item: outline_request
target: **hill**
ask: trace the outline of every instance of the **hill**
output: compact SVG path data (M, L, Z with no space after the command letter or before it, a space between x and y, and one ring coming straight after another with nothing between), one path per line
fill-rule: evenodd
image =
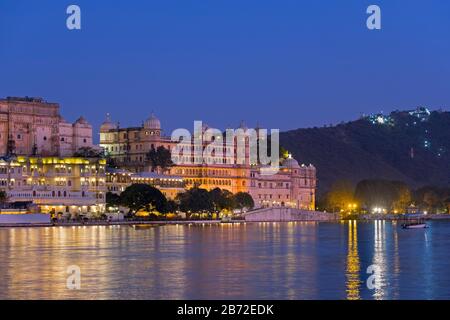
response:
M318 179L319 193L326 192L334 182L340 180L349 180L356 184L359 180L377 178L403 181L412 187L416 188L427 185L442 186L450 186L450 112L438 111L431 112L424 107L409 111L394 111L388 115L378 114L362 117L357 120L329 127L300 129L280 133L280 144L290 152L300 162L307 164L312 163L318 169Z

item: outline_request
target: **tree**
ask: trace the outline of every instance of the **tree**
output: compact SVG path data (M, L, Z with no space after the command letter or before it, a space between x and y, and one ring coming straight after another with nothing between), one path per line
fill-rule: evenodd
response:
M440 198L437 192L433 190L426 191L423 197L423 202L428 211L432 212L436 212L435 211L440 204Z
M406 211L406 207L410 204L411 196L411 192L409 188L405 183L398 181L392 181L380 179L374 179L372 180L362 180L357 184L355 192L355 197L358 202L369 210L376 208L380 208L387 211L394 210Z
M172 200L168 200L165 207L163 211L164 214L171 213L175 213L178 209L178 203L176 201Z
M195 187L183 193L178 194L177 199L179 202L180 209L185 212L190 212L197 213L206 212L211 213L214 209L212 200L209 192L205 189L197 188Z
M386 193L392 195L392 190L387 190L390 188L386 184L386 182L381 180L361 180L357 185L355 191L355 197L362 207L370 211L371 209L376 208L387 208L392 203L392 199L388 196L386 198Z
M233 209L235 205L234 200L233 194L227 190L223 190L219 188L216 188L210 191L209 192L210 196L213 206L215 212L219 212L226 209L229 210Z
M245 192L239 192L234 195L235 208L242 210L245 209L249 210L253 208L254 206L254 201L250 194L249 194Z
M407 185L403 183L397 182L393 183L396 189L396 198L393 203L393 208L394 212L401 213L406 213L407 211L408 206L412 204L412 198L411 191Z
M107 156L106 161L106 163L107 167L112 168L116 168L118 167L116 159L110 156Z
M119 206L120 204L121 199L119 195L116 194L111 192L107 192L106 195L106 208L115 207Z
M162 194L160 190L147 184L132 184L123 191L120 196L120 203L128 208L135 213L141 210L146 209L149 211L156 210L159 212L164 212L167 202L166 197Z
M170 151L163 146L159 146L156 150L153 146L151 149L147 154L147 160L149 161L152 171L157 171L157 169L160 169L163 174L168 168L169 168L174 165L171 159L171 155Z
M74 157L94 158L99 158L104 156L103 152L90 147L81 147L74 153Z
M289 151L282 146L280 146L279 150L280 160L284 160L288 158L290 153L289 152Z
M447 213L449 213L450 215L450 197L446 199L445 198L444 202L446 209Z
M423 210L425 210L431 213L448 212L450 208L448 204L450 197L450 188L442 188L431 186L425 186L415 191L414 196L415 203Z
M0 204L5 204L3 203L7 202L8 198L7 193L4 191L0 191Z
M332 185L331 190L327 193L326 198L326 208L330 211L338 212L338 211L347 209L350 204L352 209L355 202L354 195L354 188L353 184L349 181L345 180L341 180L336 182Z

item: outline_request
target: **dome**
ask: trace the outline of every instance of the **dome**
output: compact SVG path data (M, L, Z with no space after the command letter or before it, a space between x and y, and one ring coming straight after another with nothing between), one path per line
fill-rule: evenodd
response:
M282 166L283 164L283 167L291 169L294 168L300 168L300 166L297 161L298 160L293 159L291 155L289 155L289 157L283 161Z
M160 121L156 116L152 113L150 117L144 122L144 127L150 129L157 129L159 130L161 128Z
M110 115L111 114L107 113L105 121L102 124L100 128L100 131L108 131L115 128L111 120Z

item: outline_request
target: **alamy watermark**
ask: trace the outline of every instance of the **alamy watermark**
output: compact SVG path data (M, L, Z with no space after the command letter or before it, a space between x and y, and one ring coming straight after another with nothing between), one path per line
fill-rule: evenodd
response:
M380 30L381 28L381 8L377 5L371 5L367 8L366 13L370 15L367 19L366 24L366 25L369 30Z
M80 290L81 288L81 270L79 266L75 265L67 266L66 273L69 275L66 280L66 285L67 289L72 290Z
M381 289L381 279L382 279L380 266L373 264L368 267L366 271L367 274L370 274L366 282L367 288L370 290L377 290Z
M279 129L270 129L270 137L267 129L255 129L249 128L227 129L224 132L215 128L210 128L203 125L202 121L195 121L193 136L189 130L182 128L177 129L172 132L171 140L178 143L171 152L171 157L174 164L181 165L216 164L241 165L263 165L267 167L263 174L271 175L277 173L279 169ZM270 142L270 156L269 154L269 140Z
M74 4L67 6L66 13L70 16L68 16L66 21L66 25L69 30L81 30L81 8L77 5L72 5Z

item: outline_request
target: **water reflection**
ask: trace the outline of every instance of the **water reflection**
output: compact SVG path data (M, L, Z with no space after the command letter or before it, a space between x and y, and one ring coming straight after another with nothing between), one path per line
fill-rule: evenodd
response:
M347 300L360 300L360 294L359 290L361 281L359 276L360 270L360 261L358 253L358 241L357 226L358 226L356 221L348 221L348 244L347 265L346 270L347 282L346 287L347 285Z
M385 232L386 220L374 220L374 252L373 256L372 263L375 267L375 273L376 279L375 287L373 295L374 299L378 300L383 299L385 295L386 281L386 275L388 271L386 265L386 230Z
M435 223L427 230L404 231L389 222L379 221L364 223L350 221L343 223L261 223L236 225L164 226L140 230L122 226L0 229L0 298L5 299L352 299L416 298L421 299L450 298L450 260L446 249L450 246L450 223ZM381 287L370 291L364 284L367 266L375 264L381 269ZM81 270L81 290L67 290L66 285L66 268L71 265L78 265Z

